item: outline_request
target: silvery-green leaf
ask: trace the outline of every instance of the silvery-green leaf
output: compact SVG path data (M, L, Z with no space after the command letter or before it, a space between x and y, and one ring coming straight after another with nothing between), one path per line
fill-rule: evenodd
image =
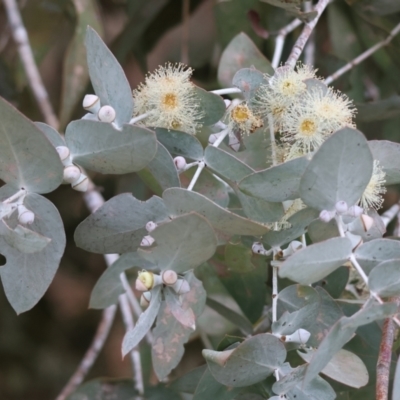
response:
M298 238L308 230L308 229L318 217L319 213L315 210L310 208L306 208L299 211L290 217L287 221L291 226L288 228L277 231L272 230L266 233L263 237L263 243L265 243L272 247L281 246L294 240Z
M247 101L251 100L255 95L261 84L267 84L263 74L263 73L252 67L249 68L243 68L237 71L233 77L232 81L232 85L237 87L241 90Z
M17 209L17 205L16 204L0 203L0 219L11 214L11 213ZM14 191L16 190L14 189L13 189Z
M351 387L358 388L366 385L369 379L369 375L366 367L362 360L356 354L344 349L340 349L332 358L325 368L320 372L332 379ZM310 362L316 350L310 349L304 351L296 351L305 362Z
M266 333L254 336L244 341L232 351L219 352L211 350L203 350L202 354L206 360L209 368L215 379L219 382L227 386L238 387L248 386L254 384L263 380L274 372L284 361L286 357L286 351L282 342L277 338L270 334Z
M51 239L21 225L17 225L14 229L11 229L4 221L0 220L0 234L9 245L20 252L25 254L38 252L44 249L51 241Z
M170 154L162 144L158 142L157 147L157 152L155 156L145 168L137 173L140 177L154 193L161 195L162 191L170 187L180 187L180 182L176 166L175 165L173 159Z
M32 193L25 196L24 205L36 215L35 220L30 226L31 230L51 239L50 243L40 251L28 254L24 254L12 247L0 235L0 243L1 253L6 257L6 264L0 268L0 274L6 296L14 309L19 314L32 308L41 298L52 281L55 274L58 268L60 260L65 248L65 236L64 229L60 215L54 205L48 199L36 194Z
M238 234L239 235L252 235L256 236L261 235L267 232L268 228L255 222L239 216L219 206L201 194L184 189L176 188L172 188L166 190L163 194L163 198L167 206L173 215L178 215L193 211L197 212L207 218L213 226L216 229L230 235Z
M350 256L352 252L352 245L349 239L340 237L329 239L320 243L314 244L296 252L283 263L279 270L279 276L287 278L302 284L309 284L317 281L328 275L343 264Z
M122 68L116 59L97 33L90 27L88 27L85 41L87 52L87 59L90 78L96 94L100 98L101 106L108 105L112 106L116 112L116 120L119 126L126 123L132 118L133 110L133 99L131 90L127 79Z
M60 133L52 127L42 122L35 122L35 125L44 133L47 138L52 144L55 147L60 146L64 146L66 145L64 140Z
M92 291L89 304L89 308L102 309L118 302L119 296L125 292L120 279L121 273L131 268L150 270L154 268L153 264L139 257L136 252L122 254L111 266L110 266L105 270L96 283Z
M189 159L196 160L201 160L203 157L203 148L201 144L197 138L187 133L179 131L164 129L166 128L156 128L155 133L156 131L157 139L158 141L163 144L168 151L175 156L181 156Z
M30 192L39 193L47 193L52 191L58 187L61 183L63 178L63 167L57 152L41 130L32 122L23 115L10 104L0 97L0 179L16 188L24 188Z
M325 95L326 94L328 89L325 83L324 84L321 80L313 78L309 78L311 79L307 79L303 82L306 84L307 90L307 91L311 93L315 91L320 92Z
M367 142L363 134L355 129L349 128L345 128L336 132L325 141L314 155L306 169L301 179L300 190L300 196L305 203L311 207L321 210L333 210L337 201L344 201L350 206L354 205L359 200L370 180L372 174L373 158Z
M347 229L352 233L361 236L364 242L367 242L376 239L380 239L384 235L386 231L386 227L381 217L376 210L370 209L365 213L373 219L373 224L371 228L365 231L365 226L360 217L354 219L348 224Z
M180 324L181 324L185 327L195 330L195 315L192 308L188 307L184 308L183 303L181 303L179 299L179 295L171 288L167 286L163 291L166 303L172 314Z
M270 63L246 34L242 32L234 37L222 53L218 69L218 79L222 86L226 86L229 87L236 72L242 68L254 66L256 69L268 74L273 75L274 71Z
M184 326L175 318L165 301L163 301L157 319L156 325L152 332L154 339L152 349L152 354L153 366L157 377L161 380L168 376L171 371L178 365L184 353L184 345L188 340L193 331L192 329ZM192 271L184 275L189 284L191 292L181 295L182 305L183 308L191 308L197 318L201 315L205 307L206 293L201 282L194 275Z
M291 335L300 328L305 329L304 327L312 323L312 321L315 321L315 316L318 311L319 306L318 302L314 302L301 308L297 311L290 313L286 312L276 321L272 323L271 329L274 334L287 335Z
M125 193L114 197L108 201L83 221L77 228L74 236L76 244L85 250L97 253L121 253L135 251L139 246L144 236L148 235L145 225L150 221L157 223L168 219L168 212L164 204L163 200L158 197L154 196L145 202L138 200L129 193Z
M124 124L121 131L114 128L111 124L97 121L84 120L72 121L67 127L66 132L66 143L70 150L74 162L88 169L98 172L110 174L120 174L139 171L147 165L154 157L157 151L157 143L155 133L145 128Z
M355 254L357 260L367 274L375 267L379 264L384 261L396 259L400 259L400 242L396 240L386 239L376 239L369 242L363 244L363 245L356 249Z
M400 144L394 142L383 140L373 140L368 142L370 149L375 160L379 160L380 166L382 166L386 174L385 178L387 186L388 185L396 184L400 183Z
M301 178L309 162L306 157L301 157L267 169L252 174L243 179L239 184L240 188L245 194L269 201L276 202L281 202L287 200L299 198L299 187Z
M190 213L175 218L168 222L161 223L156 229L151 232L151 236L155 239L154 245L150 248L141 248L137 251L140 256L153 263L161 270L166 270L170 269L179 272L183 272L193 268L197 267L209 259L214 254L217 244L217 239L213 230L209 222L203 217L196 213Z
M202 118L199 121L202 125L207 126L212 125L216 123L221 120L225 113L226 107L222 97L213 93L207 91L195 85L194 89L196 94L196 98L199 101L200 109L204 114Z
M400 357L398 358L395 375L393 386L393 397L391 398L395 399L400 398Z
M390 260L384 261L373 268L371 272L369 273L368 282L369 289L373 292L383 297L399 296L400 292L400 259Z
M148 307L140 316L136 323L135 327L131 330L127 331L124 337L122 344L122 355L125 356L134 348L136 347L150 329L158 314L160 308L161 302L161 286L159 285L150 290L152 294L150 303Z
M334 219L326 223L322 221L318 218L311 222L308 228L307 232L312 242L315 243L321 242L336 237L340 236L337 226L336 220Z

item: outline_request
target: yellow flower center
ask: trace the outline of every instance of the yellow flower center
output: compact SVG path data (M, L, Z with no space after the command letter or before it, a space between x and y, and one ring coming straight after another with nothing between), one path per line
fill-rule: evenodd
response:
M301 122L300 127L300 133L305 136L312 136L316 133L317 127L316 123L310 119L305 119Z
M247 121L250 117L250 111L247 106L242 105L238 105L232 110L231 114L232 118L235 122L240 123Z
M162 103L163 107L167 110L172 110L178 107L178 100L176 95L172 93L167 93L166 95L165 93L163 100L162 98Z

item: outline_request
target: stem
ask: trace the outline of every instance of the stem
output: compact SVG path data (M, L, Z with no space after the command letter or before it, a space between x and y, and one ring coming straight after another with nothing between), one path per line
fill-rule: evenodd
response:
M293 68L294 68L304 48L306 43L309 38L319 19L322 13L328 4L330 0L319 0L319 1L313 10L317 11L317 16L311 21L306 23L303 29L302 33L301 33L292 49L291 54L285 64Z
M275 166L277 165L276 146L275 137L274 127L274 123L272 114L268 114L268 120L270 136L271 145L272 165Z
M388 37L382 41L376 44L354 59L338 70L333 74L325 79L324 84L328 85L345 73L347 72L370 56L375 52L388 44L400 31L400 22L390 33Z
M9 24L12 32L13 38L17 45L20 58L22 62L28 81L28 83L31 88L35 98L47 124L48 124L58 130L59 122L50 102L48 94L45 88L34 58L32 50L29 42L29 38L21 17L16 0L4 0L3 3L6 11Z
M131 364L132 362L134 376L135 388L141 396L144 394L144 387L140 353L137 346L130 352ZM125 326L127 331L134 329L134 324L126 293L119 296L119 302L120 308Z
M274 266L272 268L273 275L272 278L272 322L275 322L277 319L277 311L278 291L278 268Z
M397 203L387 210L380 216L386 228L388 226L390 222L394 219L399 212L400 210L400 204L398 203Z
M212 93L219 95L230 94L237 93L241 93L241 90L239 88L235 87L230 87L232 88L227 88L210 91Z
M215 147L218 147L229 133L230 129L229 127L223 130L224 131L219 132L218 137L212 145Z
M103 310L102 318L96 332L91 344L84 356L77 369L56 399L57 400L65 400L82 382L97 358L99 353L103 347L104 343L107 338L116 313L117 306L113 305Z
M281 57L285 41L287 35L295 29L302 24L302 20L296 19L289 24L280 30L275 40L275 48L273 56L273 59L271 64L274 69L278 66L281 59Z
M181 54L181 61L182 63L187 65L189 62L189 48L188 44L189 40L189 20L190 4L190 0L182 0L182 21Z
M27 191L25 189L21 189L13 195L1 202L1 203L6 204L12 203L13 202L21 197L26 195Z
M143 114L142 114L136 117L132 118L129 122L129 124L133 125L134 124L137 122L138 122L144 119L149 116L149 113L145 113Z
M315 55L315 32L314 30L311 34L309 39L305 47L304 52L304 63L307 65L314 65ZM312 3L311 1L307 1L304 5L304 12L308 12L312 11Z
M197 169L187 189L187 190L191 191L192 190L200 175L205 166L205 164L202 160L199 164Z
M376 394L376 400L388 400L389 388L390 362L391 364L392 349L395 333L395 325L391 318L387 318L384 322L382 331L382 335L377 364L376 371L377 371ZM395 302L399 307L400 303L400 297L398 296L390 299Z

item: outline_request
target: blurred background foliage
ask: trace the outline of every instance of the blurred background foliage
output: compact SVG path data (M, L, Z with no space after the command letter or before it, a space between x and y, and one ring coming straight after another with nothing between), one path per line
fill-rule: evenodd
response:
M144 79L145 74L168 61L174 62L185 61L195 69L194 82L208 90L219 88L217 72L220 55L232 38L244 31L268 58L272 58L274 47L274 33L290 22L294 16L285 10L259 0L189 0L189 19L183 24L182 10L183 0L23 0L19 3L34 54L52 102L59 115L62 132L70 120L80 118L83 114L81 103L84 94L93 92L89 84L84 43L84 36L88 23L98 31L122 65L133 89ZM33 310L17 317L0 289L0 399L5 400L40 400L54 398L72 374L90 343L101 315L99 310L88 310L90 292L105 267L103 257L80 250L74 245L73 234L77 224L88 215L80 194L63 185L48 197L54 202L62 215L68 239L66 251L55 279L45 296ZM368 48L387 37L389 32L400 20L400 3L396 0L335 0L322 16L312 39L315 43L315 64L319 75L326 77ZM400 140L400 35L387 46L340 78L334 85L354 100L358 107L357 126L370 139ZM42 117L31 94L4 11L0 2L0 94L33 120L40 121ZM129 359L121 360L120 345L125 330L118 316L106 345L88 378L101 376L116 377L130 377ZM92 177L107 199L119 193L130 191L139 199L146 199L152 194L135 173L118 177L96 174ZM207 291L218 293L227 290L217 286L222 284L234 291L229 284L230 277L218 263L218 253L211 266L200 269ZM187 345L184 359L174 372L174 377L203 363L200 339L193 338ZM209 308L203 319L213 343L217 345L223 334L233 326ZM265 291L265 284L260 288L257 282L266 281L264 261L252 256L253 272L248 277L258 290ZM151 371L149 347L142 346L146 374L155 385L156 380ZM286 59L302 27L287 36L282 59ZM390 187L386 196L385 209L399 200L398 187ZM249 319L255 323L262 310L249 309ZM255 32L267 31L271 37L264 39ZM188 31L187 45L181 43ZM231 295L240 299L240 291Z

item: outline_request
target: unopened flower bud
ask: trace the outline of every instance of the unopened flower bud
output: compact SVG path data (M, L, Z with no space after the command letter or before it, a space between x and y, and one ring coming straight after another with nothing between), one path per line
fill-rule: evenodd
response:
M283 338L281 339L285 338L284 342L291 342L295 343L304 344L308 341L311 335L307 330L303 329L298 329L298 330L293 333L293 334L281 337Z
M140 298L140 305L143 307L147 307L150 303L152 295L150 291L145 291L147 292L143 292Z
M217 134L211 134L209 137L208 141L211 145L212 144L217 140L218 136Z
M353 205L355 206L350 207L347 212L347 215L354 217L358 217L362 215L360 214L363 214L364 210L363 208L357 205Z
M336 210L338 213L339 214L345 214L348 210L348 206L346 202L344 201L338 201L335 205Z
M146 225L145 227L146 229L149 233L153 231L158 225L154 222L153 221L149 221Z
M116 116L116 112L115 112L114 108L108 105L104 105L106 106L101 107L98 112L98 118L100 121L110 123L114 121Z
M145 292L153 288L154 286L154 275L152 272L143 270L144 271L142 271L138 273L138 277L135 282L135 286L137 290Z
M84 109L94 114L95 114L99 111L100 107L100 100L98 96L92 94L88 94L84 97L82 105Z
M77 191L84 192L87 190L89 183L88 177L85 175L81 173L80 173L79 177L76 181L71 184L72 189L73 189Z
M182 279L178 279L175 283L176 284L171 285L171 286L177 294L181 295L182 294L188 293L190 290L190 286L188 282L186 280Z
M18 220L20 224L27 225L31 224L34 222L35 216L33 212L29 210L23 205L19 205L18 208Z
M177 282L178 278L178 276L176 272L172 270L165 270L167 271L163 271L161 275L163 283L168 286L172 286L173 285Z
M141 242L140 246L144 247L148 247L152 245L155 241L155 239L149 235L145 236L144 236Z
M80 169L77 166L73 165L69 165L64 168L63 175L63 183L73 183L78 180L79 176L80 178L81 173Z
M174 158L174 163L178 171L180 171L184 170L187 164L185 158L180 156L178 156Z
M287 248L282 251L282 257L285 258L286 258L293 254L297 251L301 249L303 246L303 244L299 241L295 240L291 242L290 243Z
M56 149L57 153L58 152L60 159L63 163L67 160L68 160L70 155L70 151L68 147L64 146L57 146Z
M320 220L326 223L330 222L334 217L335 216L335 212L333 211L322 210L319 215Z
M264 254L266 250L265 249L262 243L258 242L254 242L252 246L252 252L258 254Z

